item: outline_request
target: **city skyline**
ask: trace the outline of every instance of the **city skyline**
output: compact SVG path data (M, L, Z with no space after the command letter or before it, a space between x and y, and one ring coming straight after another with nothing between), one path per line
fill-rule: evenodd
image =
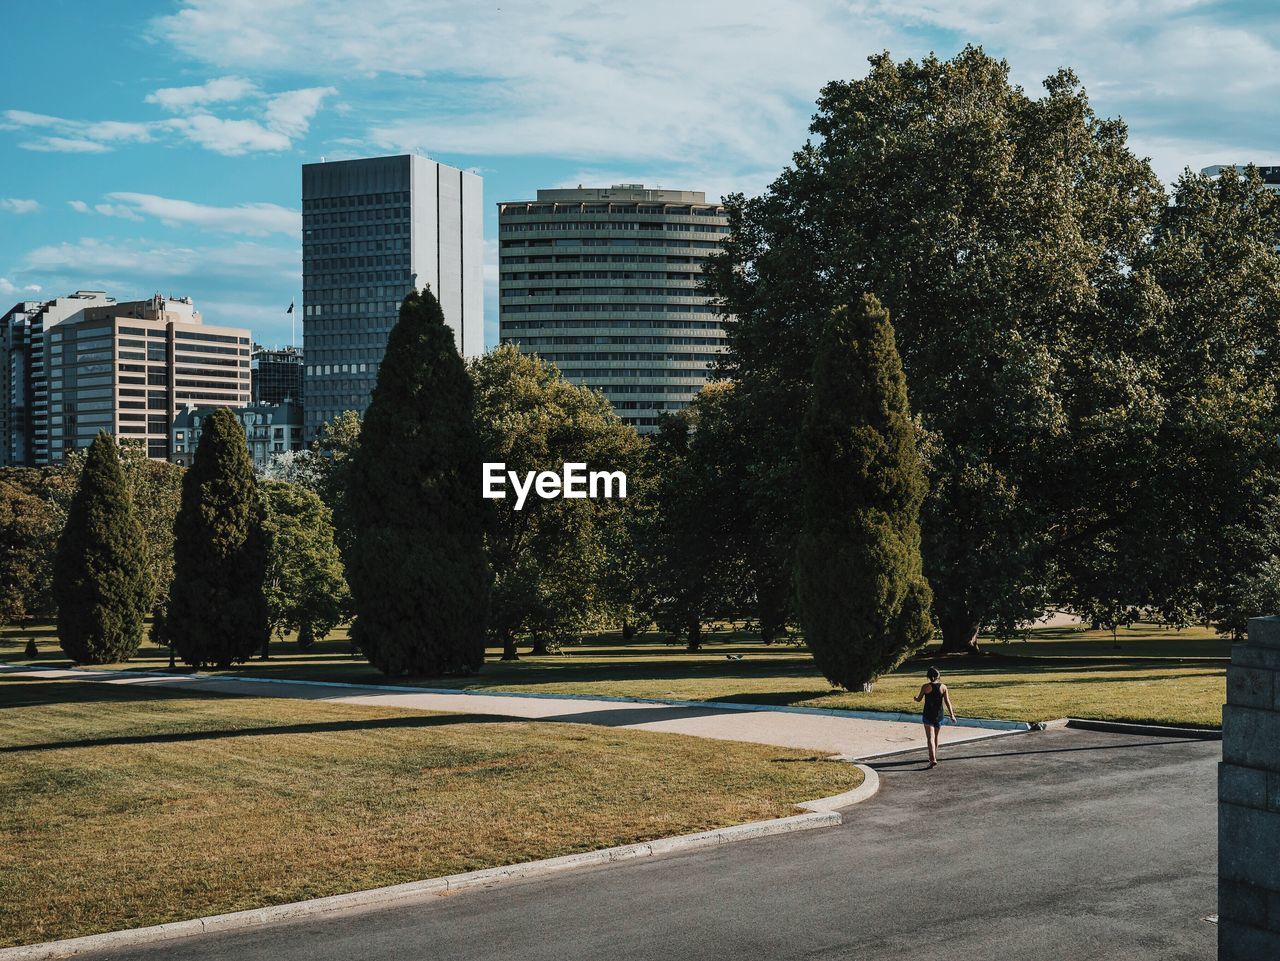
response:
M540 15L520 10L378 0L354 10L337 3L239 5L223 0L167 0L90 8L63 3L18 6L6 14L17 46L56 55L62 68L11 86L0 111L0 300L47 299L81 289L107 289L122 300L159 293L194 297L212 324L246 326L267 346L292 341L288 303L301 304L300 166L309 162L412 152L482 175L488 200L533 196L537 189L632 182L675 189L759 192L803 143L814 98L826 80L863 75L867 56L887 47L895 57L949 56L970 41L1009 61L1014 79L1032 92L1059 65L1075 69L1100 114L1125 118L1136 152L1151 156L1162 180L1215 163L1280 163L1267 135L1280 111L1280 34L1257 4L1172 0L1119 6L1088 2L1046 13L998 0L959 10L934 2L801 5L780 21L761 3L708 3L693 10L660 4L640 12L554 4ZM485 344L498 340L496 210L485 203Z

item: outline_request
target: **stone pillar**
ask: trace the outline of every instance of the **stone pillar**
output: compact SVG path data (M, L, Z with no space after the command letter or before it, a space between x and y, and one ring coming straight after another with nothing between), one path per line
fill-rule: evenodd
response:
M1255 961L1266 958L1280 958L1280 617L1250 618L1247 641L1233 646L1227 681L1227 699L1223 720L1223 760L1219 768L1219 961Z

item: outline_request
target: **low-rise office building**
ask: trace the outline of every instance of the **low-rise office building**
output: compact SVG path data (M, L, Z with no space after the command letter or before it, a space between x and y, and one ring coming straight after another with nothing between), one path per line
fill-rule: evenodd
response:
M142 445L150 458L168 459L170 451L170 428L176 412L191 403L244 407L250 403L250 335L247 329L204 325L190 298L152 297L143 301L118 302L101 292L83 291L71 296L11 311L6 316L6 369L13 371L6 383L5 445L10 463L38 467L60 463L70 451L88 446L99 430L106 430L122 441Z
M257 404L231 410L245 428L247 445L255 468L267 467L274 458L284 453L300 451L303 447L303 421L301 405L287 401L280 404ZM191 466L198 447L204 420L222 406L187 406L174 417L171 434L171 461L184 466Z

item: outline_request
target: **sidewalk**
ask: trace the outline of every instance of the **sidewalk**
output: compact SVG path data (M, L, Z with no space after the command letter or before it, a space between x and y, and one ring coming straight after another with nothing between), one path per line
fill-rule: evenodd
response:
M640 703L616 700L486 693L398 690L371 686L194 675L168 675L88 670L26 668L14 665L0 665L0 683L7 678L73 679L81 682L178 688L217 694L284 697L430 711L490 715L534 720L578 723L671 733L808 750L857 760L924 746L922 725L917 721L887 720L832 713L803 712L764 706L737 705ZM943 726L940 741L944 745L1005 735L1010 731L963 724Z

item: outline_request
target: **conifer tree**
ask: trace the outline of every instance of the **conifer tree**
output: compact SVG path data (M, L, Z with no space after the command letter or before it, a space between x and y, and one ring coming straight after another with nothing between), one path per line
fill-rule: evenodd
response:
M832 683L853 690L869 690L877 677L892 670L929 640L931 592L921 570L919 511L927 489L908 406L906 383L887 312L873 296L865 295L857 306L836 308L826 325L815 358L811 396L800 439L803 525L799 541L795 577L797 602L808 645L819 668Z
M406 297L388 343L349 472L346 511L352 538L348 560L348 579L356 613L351 637L372 664L388 675L466 673L477 671L484 659L487 599L492 577L484 555L485 502L481 496L481 455L473 413L473 386L436 297L426 290Z
M185 663L198 668L207 665L223 668L248 659L268 638L268 610L263 588L266 559L261 513L243 427L231 410L222 408L205 418L195 459L183 478L182 501L175 523L174 570L169 603L165 618L165 636Z
M53 590L58 609L57 628L61 648L76 663L107 663L128 660L136 651L142 639L145 618L152 602L153 586L144 536L129 494L115 441L106 431L100 431L90 448L58 544L54 567Z

